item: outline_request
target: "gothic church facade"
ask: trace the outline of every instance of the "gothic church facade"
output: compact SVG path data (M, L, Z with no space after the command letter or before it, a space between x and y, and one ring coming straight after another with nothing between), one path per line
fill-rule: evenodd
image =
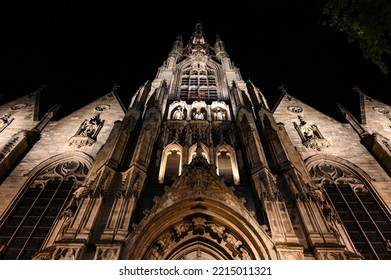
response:
M111 259L165 259L258 260L391 259L391 106L369 97L357 89L360 100L361 119L357 119L345 108L340 108L347 121L342 123L324 114L291 95L282 88L282 96L274 108L270 109L261 91L249 80L242 79L239 69L234 66L220 37L211 45L205 35L201 23L197 23L188 43L184 45L181 35L177 37L166 60L158 70L156 77L142 85L125 109L117 95L117 87L78 110L59 120L52 120L59 107L54 107L38 120L39 97L42 89L0 106L0 259L106 260Z

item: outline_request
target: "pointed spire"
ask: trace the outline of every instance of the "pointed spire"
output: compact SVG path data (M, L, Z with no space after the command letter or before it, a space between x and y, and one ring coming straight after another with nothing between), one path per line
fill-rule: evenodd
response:
M362 124L366 124L366 116L365 103L366 96L360 89L357 85L352 88L354 92L358 93L359 94L360 110L361 118L361 122Z
M183 48L182 35L179 35L175 38L177 39L173 42L170 54L170 56L175 56L181 53Z
M195 26L195 30L191 35L189 43L184 50L183 55L207 55L214 54L214 52L210 46L207 40L202 27L202 25L199 20Z
M226 51L224 42L222 40L220 35L216 35L216 40L215 47L218 53L219 51L224 52Z
M60 107L59 103L50 108L48 111L39 122L33 129L34 130L40 132L41 132L48 123L57 113Z
M337 105L339 110L340 110L343 116L347 116L345 115L350 114L350 112L344 107L340 104L338 103Z
M216 37L216 41L214 46L215 52L217 57L222 60L226 60L229 59L229 56L226 50L224 42L221 39L220 35L217 35ZM231 67L230 63L229 64ZM226 63L228 63L227 61Z
M113 85L112 92L112 93L117 94L118 90L120 86L120 85L116 83Z
M279 88L279 89L282 93L284 95L288 95L288 93L285 88L284 85L281 85Z
M362 138L369 133L363 128L363 127L354 117L347 109L340 104L338 102L338 107L342 114L350 124L353 128L359 135Z
M195 31L194 31L192 36L191 39L191 43L194 45L201 44L206 44L207 42L204 36L204 33L202 28L202 24L198 21L195 27Z

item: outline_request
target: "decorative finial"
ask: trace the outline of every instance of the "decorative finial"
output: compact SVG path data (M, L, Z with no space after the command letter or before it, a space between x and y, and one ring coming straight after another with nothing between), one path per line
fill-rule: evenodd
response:
M348 110L340 104L338 103L337 105L343 116L344 115L345 116L347 114L349 114Z
M203 153L202 155L203 150L202 148L200 139L198 139L197 144L196 153L196 157L201 158L203 157Z
M113 85L112 91L113 93L117 93L117 91L120 86L116 83Z
M279 91L280 89L283 94L288 94L286 90L282 84L279 88Z

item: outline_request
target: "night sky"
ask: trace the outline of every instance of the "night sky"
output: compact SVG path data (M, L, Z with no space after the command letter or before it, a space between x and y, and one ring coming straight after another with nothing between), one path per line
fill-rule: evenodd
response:
M50 4L38 4L34 0L23 4L16 1L0 9L0 31L1 40L0 63L0 104L32 92L45 83L48 87L41 97L41 114L56 103L60 104L61 108L56 118L60 118L85 105L110 91L116 82L120 87L118 92L124 106L128 107L131 96L147 81L155 78L157 71L169 54L172 44L178 35L182 35L183 43L187 44L197 22L200 21L209 43L214 46L216 35L220 35L234 64L239 68L244 80L250 80L263 92L272 108L281 95L279 88L282 84L288 93L321 111L337 119L344 120L336 107L338 102L353 112L358 111L358 95L351 89L357 85L365 94L391 105L391 75L385 75L368 60L364 59L357 43L348 43L345 34L322 24L322 6L324 1L318 0L298 1L240 1L230 4L226 1L209 1L189 2L173 5L170 0L158 3L111 1L107 3L82 4L77 1L54 1Z

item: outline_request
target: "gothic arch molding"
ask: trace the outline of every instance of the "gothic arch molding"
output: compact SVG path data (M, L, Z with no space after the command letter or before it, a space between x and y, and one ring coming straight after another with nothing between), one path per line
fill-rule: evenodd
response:
M77 160L87 168L87 170L91 170L93 162L93 158L89 155L83 152L77 151L70 152L59 154L46 159L37 165L27 173L23 175L27 177L27 179L19 191L15 196L12 202L9 207L5 212L5 216L9 215L8 214L23 194L27 187L31 185L37 177L51 169L52 169L59 165L73 160ZM72 174L67 176L73 176Z
M226 144L223 144L216 147L216 157L215 161L217 166L217 172L219 172L219 162L218 158L221 154L223 152L227 152L228 156L229 155L232 171L233 180L235 185L239 185L240 180L238 164L235 151L232 147Z
M179 259L185 256L192 256L197 248L203 253L198 257L213 256L217 259L275 259L276 257L271 239L248 212L242 209L233 210L236 206L231 205L231 207L216 199L212 199L206 196L184 199L168 207L164 207L160 200L155 206L158 210L154 213L153 208L130 236L126 243L123 253L124 259ZM132 248L131 252L125 248Z
M227 93L225 92L221 86L224 82L224 78L218 69L220 67L218 63L212 60L205 59L205 58L201 56L197 56L187 60L179 63L178 68L179 69L181 70L177 73L179 73L179 77L177 80L177 91L179 94L181 85L180 84L180 80L181 80L180 76L182 76L184 71L189 68L191 68L193 64L201 63L213 70L214 74L213 76L216 78L216 85L212 86L210 86L216 88L217 96L219 98L225 98L227 97ZM178 93L178 98L180 97Z
M71 151L73 152L68 152L56 155L46 159L33 168L26 176L29 176L29 178L33 178L44 171L46 169L57 165L60 163L65 162L71 160L78 160L84 163L87 167L90 170L92 166L94 159L89 155L83 152L77 151Z
M189 149L188 155L189 153L188 159L188 163L190 163L196 155L197 145L198 144L193 144ZM209 164L210 162L209 150L208 148L204 143L200 143L200 145L202 149L202 153L203 155L206 159Z
M174 143L175 144L170 144L166 146L163 150L161 160L158 179L160 183L163 183L165 178L165 174L167 166L167 162L169 154L173 151L177 151L179 156L179 165L178 174L176 175L180 175L182 171L183 159L183 148L181 145Z
M369 175L363 170L359 167L353 163L349 161L342 158L330 155L322 154L319 154L308 157L305 161L305 163L307 167L307 170L311 170L316 165L320 163L331 163L336 165L343 169L348 170L352 173L353 176L358 178L368 185L371 185L371 179Z
M364 259L390 259L391 255L388 244L391 236L389 230L391 226L391 217L384 202L379 195L369 176L361 169L352 163L343 159L335 157L323 155L324 156L313 156L305 161L312 180L318 188L317 192L320 196L323 206L323 212L327 220L335 225L332 230L337 234L339 240L346 245L349 250Z
M209 242L203 238L198 238L194 238L191 240L182 243L179 250L172 252L173 253L166 258L173 260L229 260L230 256L221 252L225 251L223 248L216 248L216 244Z
M7 210L6 218L1 223L1 233L3 237L2 242L5 244L0 244L3 248L0 258L11 259L30 259L33 257L32 253L38 249L45 247L48 242L52 242L53 231L59 220L63 217L61 213L67 205L70 206L74 193L78 190L88 173L92 164L92 160L83 153L67 153L69 154L57 155L44 161L31 171L27 180L14 198L14 200ZM12 235L8 233L12 228L16 228L16 233ZM74 214L74 207L69 207L72 211L67 212L70 214ZM77 208L77 203L73 205Z

